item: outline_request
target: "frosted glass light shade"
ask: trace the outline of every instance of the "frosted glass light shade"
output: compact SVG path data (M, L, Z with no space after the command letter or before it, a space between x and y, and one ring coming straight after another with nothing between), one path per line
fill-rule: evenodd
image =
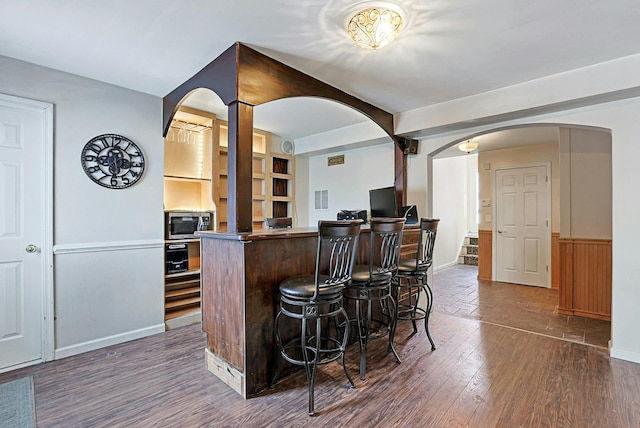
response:
M357 12L351 19L348 24L348 30L349 34L356 44L366 49L376 50L385 46L395 39L399 33L401 29L403 21L399 13L393 10L384 8L372 7Z
M471 140L467 140L467 141L460 144L458 146L459 149L464 152L469 153L474 150L478 147L478 143Z

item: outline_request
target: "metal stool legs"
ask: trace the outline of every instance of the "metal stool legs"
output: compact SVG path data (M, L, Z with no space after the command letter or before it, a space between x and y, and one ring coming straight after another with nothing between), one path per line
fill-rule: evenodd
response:
M414 334L418 332L416 321L424 319L424 326L426 334L431 345L431 351L435 350L436 347L429 330L429 319L433 304L433 292L427 281L427 275L405 276L398 276L398 281L395 286L396 292L396 300L400 302L401 290L407 290L408 294L405 300L407 303L399 303L397 319L400 320L411 320ZM422 293L424 293L426 301L425 308L420 307L419 304Z
M349 293L345 294L345 298L355 301L355 319L351 321L356 324L356 330L354 336L358 340L360 348L360 379L365 381L366 375L366 360L368 341L373 337L381 337L388 333L388 351L393 353L397 363L400 364L401 360L394 346L393 341L395 332L397 313L397 308L396 303L391 294L390 287L355 287L351 286L353 291L357 297ZM378 302L380 306L381 319L374 319L372 306L374 302Z
M346 368L345 361L345 352L348 342L350 330L347 314L342 306L333 304L330 310L320 314L317 305L304 305L302 314L289 311L285 308L281 309L276 316L274 325L275 331L276 344L279 351L278 365L276 373L270 385L272 389L278 381L282 368L282 359L292 364L304 367L308 383L309 404L308 415L315 415L314 405L315 399L314 395L316 372L319 365L330 363L339 359L349 383L350 388L356 387ZM300 337L283 343L280 332L281 315L301 320L301 326ZM331 319L333 328L329 325L324 325L324 319ZM335 333L335 337L328 335L327 330Z

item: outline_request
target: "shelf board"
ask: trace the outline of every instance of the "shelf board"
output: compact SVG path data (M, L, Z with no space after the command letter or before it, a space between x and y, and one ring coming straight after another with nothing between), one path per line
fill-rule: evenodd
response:
M266 199L265 195L259 195L255 194L253 195L252 196L252 200L262 201Z
M169 312L165 314L165 321L167 320L171 320L182 317L190 315L193 315L200 314L201 311L199 306L192 306L187 308L186 308Z
M165 310L170 310L179 308L189 306L199 305L200 301L201 300L199 296L198 297L194 297L186 299L183 299L165 303Z
M180 243L200 242L200 238L191 238L187 239L178 239L166 240L165 238L165 244Z
M259 158L263 159L266 158L266 154L265 153L257 152L252 152L252 156L255 158ZM218 146L218 149L220 153L228 154L228 146Z
M175 181L197 182L211 182L211 178L201 178L189 177L175 176L165 175L164 178L168 180Z
M292 174L288 174L278 173L273 172L272 175L273 178L277 178L282 179L289 180L293 179L293 175Z
M199 268L197 269L191 270L184 272L168 274L165 275L165 278L177 278L192 275L200 274L200 270Z
M253 173L252 176L253 179L266 179L266 176L268 176L264 173ZM227 177L228 175L228 171L226 170L219 170L218 174L222 177Z
M184 296L199 296L200 294L200 288L199 286L197 287L184 288L165 292L165 299L178 298Z
M186 280L182 280L181 281L179 277L175 282L165 282L165 291L166 293L183 289L195 288L198 289L200 288L200 277L195 277Z
M272 196L272 201L283 202L293 202L293 197L287 196Z

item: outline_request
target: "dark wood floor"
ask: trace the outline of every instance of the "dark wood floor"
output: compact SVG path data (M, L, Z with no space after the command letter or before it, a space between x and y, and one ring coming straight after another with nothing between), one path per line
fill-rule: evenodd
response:
M350 390L338 364L325 365L319 372L316 390L316 417L306 416L307 401L306 380L302 372L297 372L280 382L275 389L253 399L244 400L204 368L204 338L197 324L139 340L0 375L0 383L26 375L34 376L37 419L39 427L258 427L337 426L364 427L640 427L640 365L610 358L604 349L545 336L441 311L433 311L431 328L438 350L431 352L424 330L411 336L409 323L399 324L396 345L404 363L397 365L382 340L372 342L366 382L358 379L357 348L348 349L348 368L358 388Z
M557 290L498 282L477 280L477 266L457 265L435 273L433 283L437 303L434 307L435 311L510 327L571 341L601 347L607 349L611 334L611 322L576 316L561 315L557 311L559 296Z

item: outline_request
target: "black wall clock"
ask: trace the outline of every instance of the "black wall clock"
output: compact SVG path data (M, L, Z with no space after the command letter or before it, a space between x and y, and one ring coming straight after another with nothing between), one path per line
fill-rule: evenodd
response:
M93 181L102 186L113 189L120 189L130 187L140 179L144 171L145 163L143 153L135 143L126 137L114 134L104 134L92 138L84 147L81 154L81 163L85 172Z

